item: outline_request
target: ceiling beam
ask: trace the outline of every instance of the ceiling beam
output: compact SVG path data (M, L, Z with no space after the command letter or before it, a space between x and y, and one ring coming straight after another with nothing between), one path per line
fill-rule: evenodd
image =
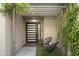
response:
M52 13L54 14L21 14L19 15L28 16L57 16L59 14L55 13L56 14Z
M34 9L30 12L48 12L59 11L63 9L59 8L61 9L51 9L45 8L47 9L37 9L39 10L35 9L34 11Z
M66 8L66 6L31 6L34 8Z
M49 14L58 13L61 11L54 12L50 12L50 11L45 12L41 11L43 12L37 11L39 12L33 12L28 14L38 14L49 13L47 14L51 13Z

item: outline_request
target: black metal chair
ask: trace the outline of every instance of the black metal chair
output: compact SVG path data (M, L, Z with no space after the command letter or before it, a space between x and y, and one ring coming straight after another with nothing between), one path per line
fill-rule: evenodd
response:
M48 37L43 41L43 46L46 51L54 51L57 46L57 44L60 42L56 41L55 43L51 43L52 37ZM51 43L51 44L50 43Z
M52 37L48 37L43 40L43 45L49 45L49 41L50 43L52 39Z
M47 45L44 45L44 49L47 51L54 51L57 46L57 44L60 42L55 42L55 43Z

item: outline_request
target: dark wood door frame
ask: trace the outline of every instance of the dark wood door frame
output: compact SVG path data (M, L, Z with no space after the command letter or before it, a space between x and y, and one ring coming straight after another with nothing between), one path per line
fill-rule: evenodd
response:
M38 24L40 24L40 22L26 22L26 43L38 43ZM28 41L27 36L27 24L36 24L36 33L37 31L36 36L36 42L28 42L27 39Z

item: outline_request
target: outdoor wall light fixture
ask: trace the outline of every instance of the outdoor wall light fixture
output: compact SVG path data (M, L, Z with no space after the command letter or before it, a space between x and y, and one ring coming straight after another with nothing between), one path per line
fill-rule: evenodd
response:
M32 22L37 22L37 19L34 17L33 16Z
M34 12L31 13L34 14Z

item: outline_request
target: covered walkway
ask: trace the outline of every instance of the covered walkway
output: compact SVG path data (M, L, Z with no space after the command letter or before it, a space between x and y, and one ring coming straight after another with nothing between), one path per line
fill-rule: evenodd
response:
M25 46L20 49L18 51L15 56L36 56L36 46Z
M0 38L0 41L1 39L3 43L4 44L0 44L1 47L2 45L4 46L1 48L2 50L0 55L15 55L16 52L16 56L27 56L27 55L31 56L35 56L36 54L36 47L32 46L33 47L27 46L23 46L25 45L29 42L32 42L30 41L38 43L38 40L39 42L41 38L42 40L49 36L53 37L52 38L52 42L53 42L57 40L58 33L58 29L59 13L65 8L67 7L65 5L67 4L63 4L57 3L59 4L53 3L31 3L32 8L33 6L31 13L21 13L16 15L16 19L14 24L13 20L9 17L11 16L5 16L7 17L0 15L1 20L2 19L4 19L4 22L3 20L0 22L3 22L3 24L1 24L1 30L2 28L1 32L3 32L4 32L5 35L1 36L3 35L0 33L0 35L2 38ZM15 26L15 28L13 28L13 23ZM13 39L13 33L15 34ZM26 23L30 22L30 24L28 24ZM33 27L37 27L38 28L33 28ZM14 32L11 31L14 29ZM3 37L4 37L4 41L3 42ZM5 29L5 30L2 29L6 28ZM32 23L37 23L35 24ZM5 40L5 44L4 42ZM30 26L27 26L28 25ZM37 26L34 26L35 25ZM27 28L28 27L30 28ZM32 35L29 35L30 34ZM7 48L4 48L5 47ZM5 53L2 53L3 52Z

